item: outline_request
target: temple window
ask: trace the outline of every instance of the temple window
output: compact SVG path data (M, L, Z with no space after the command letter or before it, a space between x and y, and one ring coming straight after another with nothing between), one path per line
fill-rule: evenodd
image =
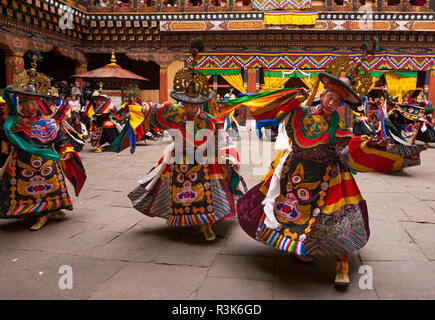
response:
M201 6L203 3L203 1L201 0L189 0L188 3L193 6Z
M170 7L177 7L178 5L178 0L165 0L164 3L165 6Z
M252 0L236 0L235 3L236 6L246 6L250 5L251 1Z
M334 0L335 5L342 6L349 6L351 4L351 0Z
M225 6L227 5L227 1L225 0L212 0L212 5L215 6Z
M387 2L388 6L399 6L401 4L401 0L388 0Z
M153 0L141 0L141 2L140 2L143 7L151 7L155 6L155 1Z
M410 4L413 6L422 6L426 5L426 0L410 0Z
M131 0L119 0L116 2L119 7L131 7L132 5L132 4Z
M315 7L324 6L326 4L326 0L312 0L312 6Z
M95 7L100 8L98 7L104 8L109 6L109 0L98 0L94 1L94 3Z

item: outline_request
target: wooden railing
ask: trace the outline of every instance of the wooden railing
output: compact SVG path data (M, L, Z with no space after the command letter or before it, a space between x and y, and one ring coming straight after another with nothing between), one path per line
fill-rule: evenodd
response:
M224 12L247 11L254 11L252 0L168 0L124 0L123 3L130 3L130 6L120 6L120 1L112 0L99 0L104 2L106 7L96 5L98 1L91 1L89 11L91 13L139 13L143 12L156 13L196 12L200 13L209 12ZM435 12L435 0L352 0L345 4L343 0L313 0L311 9L320 12L357 12L362 10L362 6L370 6L373 12L416 12L420 13L429 12ZM193 5L191 1L201 2L201 5Z

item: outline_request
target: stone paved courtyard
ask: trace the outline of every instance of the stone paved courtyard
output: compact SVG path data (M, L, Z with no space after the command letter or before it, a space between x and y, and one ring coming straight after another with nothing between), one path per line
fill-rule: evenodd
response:
M209 244L200 236L191 235L190 230L168 228L162 219L146 217L133 209L127 195L160 156L167 143L161 141L138 145L136 153L132 156L127 149L119 154L108 152L94 154L88 146L81 154L88 174L88 180L79 198L74 198L74 211L66 211L68 217L62 221L51 221L39 232L29 232L31 221L0 220L0 299L235 299L435 299L435 145L422 153L422 165L398 172L385 174L360 173L356 175L356 180L368 204L371 230L371 238L366 246L350 258L350 275L352 283L346 291L337 291L332 283L335 266L333 258L322 258L309 265L300 262L290 255L283 254L248 237L241 229L236 218L215 225L217 240ZM63 265L70 265L73 271L73 290L60 290L58 284L61 275L58 268ZM358 272L360 265L369 265L373 272L373 289L361 289L358 284L361 276ZM259 182L265 169L252 170L248 165L242 165L242 171L249 188Z

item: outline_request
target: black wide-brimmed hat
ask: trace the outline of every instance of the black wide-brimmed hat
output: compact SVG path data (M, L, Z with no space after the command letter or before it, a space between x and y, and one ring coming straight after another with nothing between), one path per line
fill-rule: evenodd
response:
M192 86L194 86L193 90L192 90L194 94L193 95L188 93L187 89L184 91L180 91L172 90L170 94L172 98L180 102L186 103L189 104L199 104L197 105L203 104L210 100L214 97L214 93L213 92L209 90L207 95L201 95L198 88L196 84L192 84Z
M10 93L16 94L19 97L27 97L32 98L30 97L39 98L50 98L53 96L44 94L39 93L35 90L33 90L31 86L29 89L29 87L25 90L18 90L11 87L8 87L4 89L4 90Z
M357 111L357 107L361 105L362 101L360 97L351 89L350 84L350 80L346 77L340 79L331 75L323 72L318 75L319 79L324 85L325 88L333 90L338 92L343 98L344 102L348 104L353 110Z
M174 77L173 84L174 90L170 91L170 96L177 101L190 104L196 104L200 105L210 100L214 97L213 91L209 89L208 80L206 76L196 69L197 64L196 57L198 53L204 50L204 47L200 39L191 39L189 50L191 57L191 61L186 60L188 67L178 70Z

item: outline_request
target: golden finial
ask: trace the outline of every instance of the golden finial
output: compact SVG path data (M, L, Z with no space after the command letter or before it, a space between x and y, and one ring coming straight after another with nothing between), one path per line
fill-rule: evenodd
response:
M114 49L112 49L111 52L111 60L110 58L111 63L107 65L115 66L118 66L116 62L116 59Z

